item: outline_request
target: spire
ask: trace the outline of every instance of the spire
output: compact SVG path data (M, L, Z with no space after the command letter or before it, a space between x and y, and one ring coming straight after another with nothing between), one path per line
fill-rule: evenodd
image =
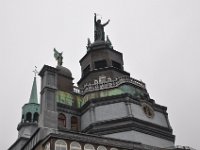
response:
M35 75L33 83L30 97L29 102L30 103L34 103L38 104L38 100L37 91L36 76Z
M33 71L35 76L34 77L32 88L29 100L29 102L23 105L22 110L22 114L21 121L18 126L17 129L19 132L18 134L20 139L20 137L30 138L33 133L34 133L36 128L37 128L38 124L39 116L39 108L37 92L36 76L38 72L37 72L36 68L37 68L35 65L35 70Z

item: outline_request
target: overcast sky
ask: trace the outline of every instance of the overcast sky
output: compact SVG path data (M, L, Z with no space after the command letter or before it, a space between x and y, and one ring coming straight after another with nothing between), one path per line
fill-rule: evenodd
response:
M17 126L21 118L21 107L28 102L34 75L32 71L36 65L39 71L44 64L56 66L56 62L53 56L53 48L63 52L64 61L63 65L71 70L74 78L74 84L78 81L81 73L80 68L79 61L86 52L87 38L89 37L93 42L93 17L95 12L102 18L102 22L106 22L108 18L112 21L105 28L105 32L110 38L115 50L122 52L124 57L125 70L131 73L132 77L141 80L146 83L147 89L151 97L157 103L168 107L169 118L173 131L176 136L176 145L181 145L190 146L200 150L200 143L199 139L200 131L200 92L199 88L200 80L200 0L168 0L164 1L154 0L89 0L7 0L0 0L0 67L1 71L0 76L0 87L1 101L0 118L1 122L0 131L0 149L7 149L17 138ZM40 77L37 77L38 89L38 95L40 90Z

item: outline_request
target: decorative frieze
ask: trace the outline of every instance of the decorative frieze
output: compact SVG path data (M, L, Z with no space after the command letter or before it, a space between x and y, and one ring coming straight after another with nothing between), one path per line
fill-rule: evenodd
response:
M141 81L135 79L128 76L124 76L111 80L109 77L109 80L105 80L104 82L96 82L99 80L94 80L96 81L92 84L90 83L86 83L83 88L82 90L81 88L81 94L83 94L83 95L89 92L97 91L102 90L108 89L115 88L121 85L122 84L127 83L132 84L141 88L146 89L145 83L144 83Z

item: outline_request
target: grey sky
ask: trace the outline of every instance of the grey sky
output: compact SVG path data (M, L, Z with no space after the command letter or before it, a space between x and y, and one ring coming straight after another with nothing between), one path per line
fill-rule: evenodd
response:
M34 74L32 71L36 65L39 71L44 64L56 66L56 62L53 56L53 48L55 47L59 51L63 51L64 61L63 65L71 70L76 83L80 77L80 70L79 61L86 52L87 37L90 37L93 42L93 16L95 12L101 15L103 23L111 18L109 25L105 27L105 32L108 34L115 50L122 52L124 57L125 70L131 73L132 78L141 79L146 83L149 94L157 103L168 107L168 110L170 122L176 136L176 145L188 145L200 150L199 138L200 132L200 119L199 115L200 95L199 87L200 79L200 68L199 70L200 58L200 1L196 0L171 0L166 1L152 0L103 0L99 1L93 0L58 0L0 0L0 65L1 71L0 75L1 101L0 117L1 123L0 133L1 149L6 149L17 139L17 132L16 128L21 118L21 107L28 102ZM38 88L38 94L40 89L40 77L37 78Z

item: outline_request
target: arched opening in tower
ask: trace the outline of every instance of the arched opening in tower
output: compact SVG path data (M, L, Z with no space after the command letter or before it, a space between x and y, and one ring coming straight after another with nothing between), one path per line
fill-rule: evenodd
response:
M31 112L28 112L26 115L26 122L31 122L32 118L32 116Z
M66 127L66 118L64 114L60 113L58 116L58 127Z
M38 122L39 116L40 115L36 112L35 111L33 118L33 122Z

